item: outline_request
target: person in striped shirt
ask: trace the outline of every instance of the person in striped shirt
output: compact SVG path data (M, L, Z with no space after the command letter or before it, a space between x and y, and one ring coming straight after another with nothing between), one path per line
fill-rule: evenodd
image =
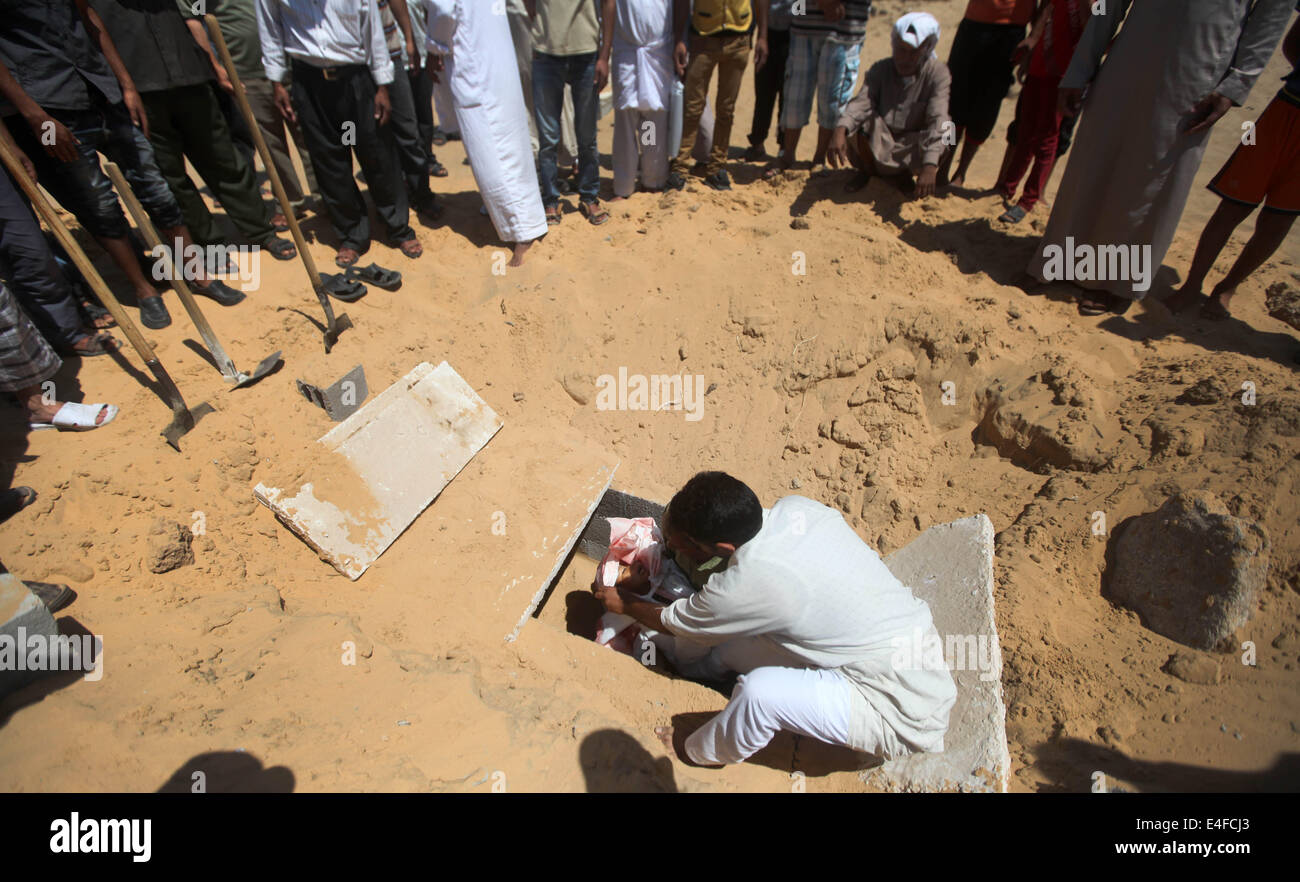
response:
M792 10L790 45L786 65L781 126L783 130L783 150L779 158L763 175L767 180L792 167L802 129L810 122L814 93L817 99L818 139L812 163L813 174L824 171L828 146L843 110L852 96L859 71L861 54L866 25L871 9L871 0L817 0L807 3L802 11L797 7Z

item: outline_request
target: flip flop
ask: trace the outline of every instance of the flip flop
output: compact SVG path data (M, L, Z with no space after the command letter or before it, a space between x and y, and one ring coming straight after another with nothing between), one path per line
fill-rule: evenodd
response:
M273 215L270 220L273 229L277 232L285 232L289 231L289 225L286 216L281 212Z
M297 251L293 242L273 236L271 239L261 245L262 248L270 253L273 258L284 261L290 260L297 256Z
M96 328L100 330L116 327L117 323L108 310L101 305L88 298L84 298L78 302L79 308L85 318Z
M998 221L1004 223L1013 224L1018 223L1024 219L1027 213L1023 207L1017 204L1010 207L1001 215L998 217Z
M345 274L322 274L322 289L331 296L343 302L349 303L357 301L368 293L366 286L353 279L346 278Z
M113 420L119 411L116 405L99 403L89 404L65 402L50 422L29 423L31 430L56 429L63 431L88 431L105 426ZM103 408L107 408L107 415L101 423L96 423L97 416Z
M350 266L343 276L349 281L358 279L363 282L391 291L401 288L402 276L400 272L383 268L374 263L364 267Z
M102 331L91 334L85 334L77 339L78 343L84 340L90 340L89 344L79 348L75 343L61 347L61 354L70 357L90 357L106 355L118 349L118 343L112 335Z
M545 208L545 216L548 226L560 225L562 218L560 206L556 204Z
M0 492L0 523L5 521L37 500L38 494L33 488L26 486L20 486Z

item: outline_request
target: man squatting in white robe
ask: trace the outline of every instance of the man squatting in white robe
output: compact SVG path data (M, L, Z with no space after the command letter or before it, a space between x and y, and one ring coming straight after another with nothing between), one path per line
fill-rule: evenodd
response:
M613 147L613 192L616 197L624 198L634 193L639 166L642 187L647 190L661 190L666 182L669 164L668 119L671 86L673 75L673 0L601 0L602 59L609 68L613 84L615 116Z
M509 24L505 15L492 12L495 4L481 0L428 0L426 25L429 52L443 57L444 71L439 76L448 79L463 142L480 193L500 239L515 244L511 265L519 265L528 246L548 231L529 139L527 116Z
M619 586L594 589L608 611L629 615L660 634L655 641L682 674L698 679L722 679L730 670L741 674L726 708L685 739L686 758L702 766L743 762L783 730L890 758L917 752L940 752L957 690L943 659L924 647L941 645L928 606L891 574L875 551L859 538L836 510L801 496L787 496L765 511L750 488L723 472L700 472L674 496L664 515L664 536L669 549L705 567L715 556L727 562L696 594L665 606L637 598L645 572L628 576ZM671 730L658 730L670 747ZM699 644L713 647L701 659Z

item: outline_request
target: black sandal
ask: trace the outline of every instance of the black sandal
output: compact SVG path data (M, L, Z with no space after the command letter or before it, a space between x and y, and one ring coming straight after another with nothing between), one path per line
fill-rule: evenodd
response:
M364 285L353 279L345 278L345 274L322 274L322 290L334 298L347 303L355 302L365 296L368 290Z
M350 281L358 279L363 282L391 291L394 291L401 287L402 277L400 272L383 268L372 262L369 266L362 267L354 266L347 269L344 275L346 279Z
M293 242L283 239L277 237L273 237L261 246L272 255L275 259L283 261L291 260L297 256L297 251Z
M60 347L60 354L69 357L90 357L106 355L119 349L116 339L109 333L102 331L84 334L71 344ZM75 343L90 339L90 344L83 348L78 348Z
M111 313L101 305L88 297L78 300L78 308L89 325L99 330L104 330L118 326ZM107 320L107 325L99 323Z

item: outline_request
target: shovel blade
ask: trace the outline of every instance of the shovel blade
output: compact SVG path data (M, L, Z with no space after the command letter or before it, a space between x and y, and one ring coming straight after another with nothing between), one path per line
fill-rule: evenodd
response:
M241 374L233 388L241 388L251 385L273 371L281 361L282 351L275 351L260 362L251 374Z
M345 314L340 314L336 316L332 329L327 327L324 335L325 351L328 354L336 343L341 332L354 327L349 317Z
M174 411L173 420L160 432L172 448L180 453L179 439L193 429L202 418L215 410L209 403L203 402L191 408L180 411Z

